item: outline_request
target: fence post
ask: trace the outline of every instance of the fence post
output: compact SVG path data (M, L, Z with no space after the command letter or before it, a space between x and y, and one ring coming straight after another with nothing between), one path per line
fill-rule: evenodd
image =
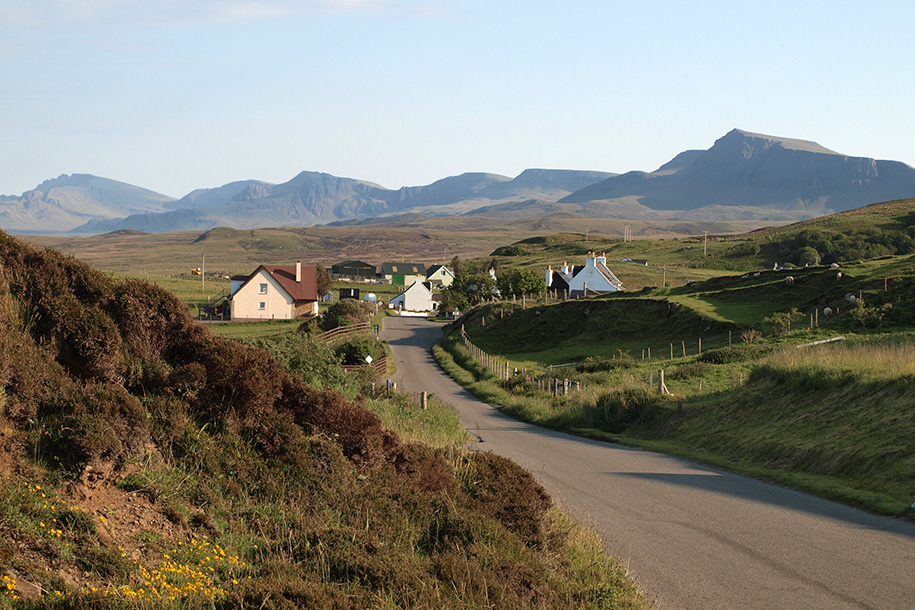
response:
M423 411L427 410L427 392L422 390L421 395L421 407Z
M685 359L686 355L685 340L682 341L682 346L683 356Z
M698 340L698 354L701 355L702 351L702 340L701 336Z

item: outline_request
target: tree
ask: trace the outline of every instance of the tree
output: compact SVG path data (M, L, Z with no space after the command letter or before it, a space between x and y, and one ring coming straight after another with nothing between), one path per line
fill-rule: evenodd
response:
M459 256L455 255L452 259L450 265L450 269L453 274L457 275L463 273L464 269L463 267L463 263L459 257Z
M820 262L820 255L815 248L808 246L804 246L798 252L798 263L800 266L815 265Z
M332 285L332 279L330 274L321 264L316 264L316 286L319 299L331 291Z
M463 310L484 301L495 297L499 294L496 282L488 273L460 273L455 276L454 283L443 292L443 308L447 311Z
M498 287L501 292L504 296L513 295L520 296L541 293L545 288L544 278L535 270L528 268L521 268L512 270L503 274L499 279Z

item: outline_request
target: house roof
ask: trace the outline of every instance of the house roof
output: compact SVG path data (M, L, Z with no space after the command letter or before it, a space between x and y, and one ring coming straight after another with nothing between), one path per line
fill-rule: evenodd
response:
M623 285L618 278L609 269L604 263L598 261L595 266L600 273L613 285L619 288Z
M384 275L397 275L401 274L408 275L425 275L426 269L424 264L402 263L395 263L387 262L382 264L382 269L381 273Z
M357 260L349 260L339 263L333 265L332 268L370 268L374 270L376 266Z
M427 277L432 275L439 271L439 270L443 270L447 272L452 275L454 274L444 265L436 264L431 265L426 271Z
M312 265L301 265L301 282L296 282L296 265L260 265L247 279L242 287L258 275L262 269L270 274L290 296L295 301L318 301L316 281L316 267Z

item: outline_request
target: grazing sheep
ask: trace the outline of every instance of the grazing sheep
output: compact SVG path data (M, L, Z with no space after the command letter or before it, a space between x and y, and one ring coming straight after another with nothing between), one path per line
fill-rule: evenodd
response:
M785 279L785 284L788 285L793 285L795 281L795 278L792 276L787 276Z
M838 281L842 279L843 275L842 272L838 272L836 276L836 280Z
M846 293L845 297L843 298L850 303L854 303L857 299L857 297L853 294L855 293Z
M824 316L828 317L832 315L833 311L832 308L828 307L823 308L823 312Z

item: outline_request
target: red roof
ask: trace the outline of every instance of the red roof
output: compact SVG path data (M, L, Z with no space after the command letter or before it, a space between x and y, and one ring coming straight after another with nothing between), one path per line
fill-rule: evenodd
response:
M296 282L296 265L262 265L252 273L249 279L253 278L262 268L272 275L294 301L318 301L316 281L317 269L312 265L301 265L301 282Z

